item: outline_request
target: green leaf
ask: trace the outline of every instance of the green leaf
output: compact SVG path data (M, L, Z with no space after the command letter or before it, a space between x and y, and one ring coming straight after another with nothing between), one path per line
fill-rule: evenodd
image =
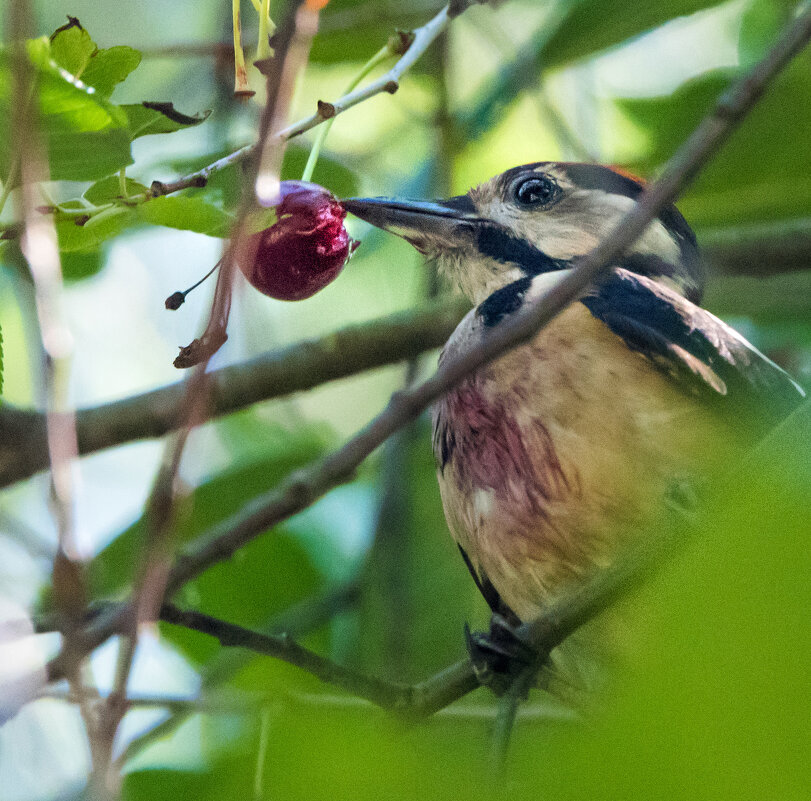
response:
M718 4L710 0L653 0L639 5L615 0L570 0L566 4L554 9L551 16L521 49L517 55L490 81L480 97L454 115L460 136L466 139L477 139L500 120L506 108L523 92L537 89L543 71L585 58L679 16Z
M195 489L174 528L175 542L178 546L188 542L221 520L233 514L257 494L270 490L291 471L313 460L322 454L326 445L322 430L305 428L289 431L264 425L260 436L255 424L252 428L254 438L258 437L256 450L263 450L261 458L255 452L253 462L223 472ZM145 521L141 519L124 532L102 551L92 562L91 581L95 596L115 595L129 584L133 576L133 570L138 560L145 529ZM273 596L272 592L261 582L249 592ZM273 602L271 597L267 602L259 598L258 616ZM228 598L212 598L211 604L229 603ZM240 561L239 557L224 567L230 570Z
M171 102L145 102L138 104L127 104L120 106L127 118L131 139L146 135L169 133L198 125L205 121L210 114L210 110L194 116L190 116L177 111Z
M96 50L82 76L82 81L88 85L94 87L103 97L109 97L117 84L122 82L128 75L138 67L142 57L139 51L127 46L116 46L111 48Z
M68 16L68 23L56 30L50 38L50 54L55 63L66 70L76 78L81 78L93 55L97 48L95 43L87 32L81 25L77 18Z
M148 201L137 206L137 214L140 220L147 223L184 230L188 230L211 236L224 238L229 236L234 220L232 216L198 196L165 196Z
M802 54L776 81L679 202L680 209L695 227L720 227L809 216L811 212L811 148L798 146L797 131L811 131L811 54ZM714 104L735 76L727 72L716 72L689 82L670 96L647 99L627 99L618 102L624 113L648 135L649 148L627 167L643 174L651 174L672 155Z
M78 225L72 220L59 220L56 224L60 252L67 253L79 251L88 251L96 249L106 240L119 234L126 228L136 223L138 218L134 210L126 207L114 207L96 215L83 225Z
M39 125L47 147L51 178L55 180L92 180L106 176L132 162L126 116L114 105L73 77L51 59L48 40L40 39L29 42L28 53L37 75L39 110ZM11 65L9 54L5 52L0 55L0 170L5 177L9 174L11 133L12 105L17 100L12 97Z
M92 185L83 193L83 197L89 202L97 206L123 199L119 177L115 175L96 182ZM135 195L147 192L147 187L132 179L126 177L126 187L127 197L131 197Z
M319 157L311 180L315 183L325 187L338 198L354 196L358 194L359 188L357 175L348 167L331 157L322 153ZM286 180L298 180L301 176L309 156L309 149L298 145L291 145L287 147L281 172L282 178Z
M546 69L581 59L663 24L668 21L718 4L717 0L649 0L644 3L633 4L622 0L575 0L569 3L570 11L543 47L542 59Z
M100 271L104 264L100 250L97 246L91 250L83 251L63 252L60 256L63 277L68 282L76 282L94 276Z
M69 17L69 22L60 28L51 36L50 45L51 56L57 64L86 85L92 87L104 98L108 98L117 84L121 82L140 64L141 54L131 47L119 46L107 49L100 49L75 17Z

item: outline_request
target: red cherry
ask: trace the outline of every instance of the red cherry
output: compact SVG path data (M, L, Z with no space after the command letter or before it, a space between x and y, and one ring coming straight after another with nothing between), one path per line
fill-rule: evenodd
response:
M349 236L343 224L346 212L334 196L321 186L299 181L282 181L280 188L280 201L277 206L278 221L273 225L246 238L238 258L240 268L250 283L262 293L277 299L291 301L309 298L335 279L357 245Z

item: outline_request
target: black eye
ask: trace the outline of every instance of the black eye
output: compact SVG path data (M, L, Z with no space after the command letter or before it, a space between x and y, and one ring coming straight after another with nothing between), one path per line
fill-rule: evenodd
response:
M548 206L557 199L560 190L554 180L546 176L538 176L525 179L516 184L514 191L515 198L521 205Z

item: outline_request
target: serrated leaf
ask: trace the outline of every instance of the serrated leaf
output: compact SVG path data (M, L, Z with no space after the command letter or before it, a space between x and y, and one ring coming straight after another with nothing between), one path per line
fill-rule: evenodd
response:
M131 163L130 143L126 117L119 109L51 60L48 40L40 39L28 42L28 55L36 71L39 105L39 128L44 138L48 153L51 179L56 180L92 180L106 176ZM11 132L13 102L10 59L7 52L0 54L0 169L3 175L9 175Z
M229 236L235 219L231 215L198 196L180 196L170 197L166 196L152 200L137 206L138 218L147 223L183 230L188 230L211 236L224 238Z
M139 104L125 104L120 106L127 118L131 139L146 135L169 133L198 125L205 121L211 113L209 110L197 115L190 116L177 111L171 103L145 101Z
M69 17L69 22L55 31L50 40L50 51L54 62L88 86L93 87L103 98L108 98L117 84L124 80L140 63L141 55L139 51L127 46L119 46L100 50L76 17Z

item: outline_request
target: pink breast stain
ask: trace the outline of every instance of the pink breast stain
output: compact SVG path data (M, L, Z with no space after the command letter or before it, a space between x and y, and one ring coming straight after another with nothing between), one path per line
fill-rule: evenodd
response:
M484 391L478 377L465 382L446 396L440 407L439 416L453 433L454 449L451 457L457 476L474 489L493 490L497 498L513 505L514 511L545 515L545 508L550 500L560 498L569 486L548 431L540 419L532 419L522 427L503 398Z

